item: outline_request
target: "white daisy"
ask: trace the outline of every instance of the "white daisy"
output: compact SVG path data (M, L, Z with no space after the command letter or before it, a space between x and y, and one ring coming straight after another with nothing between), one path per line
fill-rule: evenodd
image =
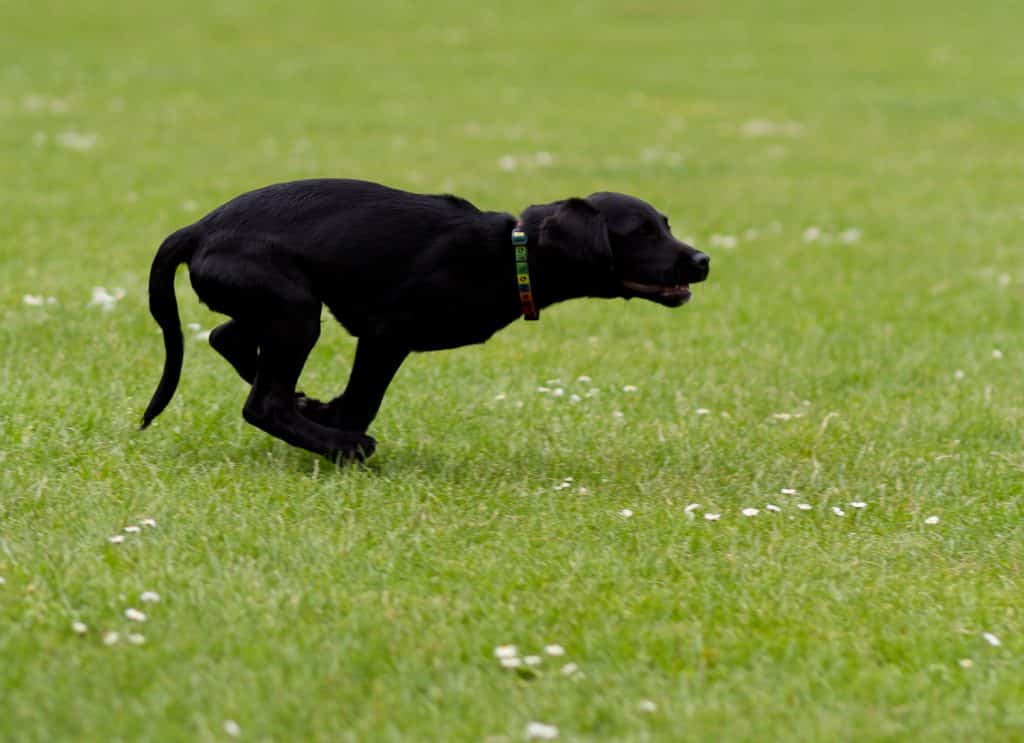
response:
M800 503L796 505L799 510L806 511L811 510L812 508L811 504L804 503Z
M570 662L563 665L560 671L563 675L570 676L578 672L579 667L575 662Z
M840 508L836 506L833 506L831 510L837 516L845 516L845 512Z
M541 656L537 655L528 655L523 658L523 663L527 666L536 666L541 664L542 660Z
M940 517L932 515L924 519L924 523L928 525L934 525L940 523Z
M145 643L145 639L144 635L137 633L129 633L126 638L129 643L133 645L141 645Z
M590 376L584 375L579 375L576 380L579 383L588 384L592 381Z
M653 712L657 711L657 705L654 701L647 699L640 701L638 706L641 711L654 713Z
M519 668L522 664L522 659L515 657L504 657L499 659L500 665L505 668Z
M690 503L684 508L684 512L689 515L692 515L693 512L701 508L701 504L697 503Z
M88 631L88 626L84 622L78 621L72 621L71 627L73 632L79 635L85 635Z
M624 385L621 391L628 393L637 392L639 388L634 385Z
M721 517L721 513L711 513L709 512L704 514L705 520L712 521L718 521Z
M984 632L982 636L989 645L993 647L1000 647L1002 643L1000 639L994 634L989 632Z
M749 507L745 508L741 510L742 516L751 517L758 515L760 509Z
M113 544L117 544L124 543L125 539L124 535L119 534L108 537L108 542Z
M98 136L94 133L86 133L74 131L66 131L57 134L55 138L58 144L68 149L84 152L92 149L96 144L98 140Z
M111 646L116 644L120 641L120 636L118 632L114 631L108 631L103 634L102 639L103 644L107 646Z
M528 740L553 740L559 737L558 727L540 722L528 722L526 729L526 736Z
M120 288L115 289L110 293L105 287L94 287L92 290L92 297L89 306L98 306L107 311L112 310L117 302L125 296L125 290Z
M239 737L242 731L238 723L233 720L229 719L224 721L223 727L226 734L232 737Z
M147 616L145 613L130 607L124 611L125 618L131 621L139 622L143 622L147 620Z
M559 656L563 656L565 653L564 647L559 644L549 644L544 647L544 652L548 655L555 657Z
M633 516L633 511L630 509L622 509L618 514L624 518L629 518Z
M732 235L713 233L709 238L709 244L714 247L720 247L726 249L731 249L735 248L738 242L736 237Z
M994 349L991 355L994 360L999 360L1003 358L1003 354L1001 350L997 349Z
M129 525L124 528L124 532L133 534L141 532L141 527L137 525Z
M845 243L849 244L857 242L861 239L861 230L854 228L849 228L840 233L840 240Z
M780 491L781 494L788 495L796 495L800 493L797 489L789 488L782 488Z
M156 527L156 521L151 518L145 518L140 520L140 524L145 527L152 528Z
M554 160L553 156L548 151L540 151L534 154L533 159L534 164L539 167L547 167L553 164Z
M773 512L780 512L782 509L778 506L770 503L765 505L765 510Z
M860 501L849 502L850 507L858 509L863 509L867 507L867 503Z
M510 658L518 656L518 651L516 646L512 644L507 645L499 645L494 648L494 655L498 658Z
M141 593L140 598L141 601L147 603L155 603L160 601L160 597L159 594L153 591L145 591Z

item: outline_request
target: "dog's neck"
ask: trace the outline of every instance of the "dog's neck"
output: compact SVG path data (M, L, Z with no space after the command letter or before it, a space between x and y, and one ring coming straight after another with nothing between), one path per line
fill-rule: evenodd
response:
M538 310L569 299L585 297L609 298L620 296L617 282L611 284L606 277L595 277L557 252L540 244L541 225L546 218L554 214L557 204L531 206L523 212L519 220L510 217L511 225L505 239L507 258L510 270L515 268L515 251L511 239L511 228L519 224L527 237L527 253L533 299ZM515 291L517 306L519 302L518 281L513 279L512 286Z

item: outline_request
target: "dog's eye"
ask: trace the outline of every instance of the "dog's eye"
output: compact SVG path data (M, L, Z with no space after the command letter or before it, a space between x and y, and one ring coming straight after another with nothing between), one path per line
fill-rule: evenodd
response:
M652 222L643 222L636 230L637 234L647 237L654 236L657 232L657 228Z

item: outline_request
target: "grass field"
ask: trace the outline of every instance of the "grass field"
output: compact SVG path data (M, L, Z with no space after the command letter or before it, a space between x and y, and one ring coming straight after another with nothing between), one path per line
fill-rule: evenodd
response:
M0 31L0 276L0 740L516 741L556 729L562 741L1024 740L1024 309L1024 8L1007 2L715 2L437 3L42 2L5 6ZM269 182L322 175L366 178L421 192L454 191L486 209L520 211L525 205L606 189L636 193L670 214L676 233L713 255L711 280L678 312L639 302L578 301L547 310L539 324L517 323L483 346L412 357L400 372L372 429L381 446L368 466L338 468L243 424L245 386L191 327L179 394L150 431L134 430L163 366L162 343L145 305L148 264L164 235L238 193ZM355 342L328 321L301 385L319 398L336 394L346 377ZM209 330L219 319L196 302L183 271L177 282L183 321ZM509 644L542 660L524 672L501 667L494 648Z

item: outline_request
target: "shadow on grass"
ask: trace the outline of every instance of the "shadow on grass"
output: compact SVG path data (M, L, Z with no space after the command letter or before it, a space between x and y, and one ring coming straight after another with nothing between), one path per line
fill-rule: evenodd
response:
M480 481L515 480L533 484L561 479L570 474L585 475L595 466L571 449L552 447L541 440L513 447L504 442L496 428L494 437L477 445L440 440L430 445L382 439L374 456L363 462L351 461L334 462L266 436L244 434L234 437L229 435L192 437L176 431L170 439L158 440L157 431L132 432L126 454L130 458L137 458L168 473L219 469L226 466L250 474L261 471L277 474L286 471L301 477L324 477L354 473L389 479L408 477L457 485L478 486ZM638 464L634 453L612 450L601 453L600 473L629 471Z

